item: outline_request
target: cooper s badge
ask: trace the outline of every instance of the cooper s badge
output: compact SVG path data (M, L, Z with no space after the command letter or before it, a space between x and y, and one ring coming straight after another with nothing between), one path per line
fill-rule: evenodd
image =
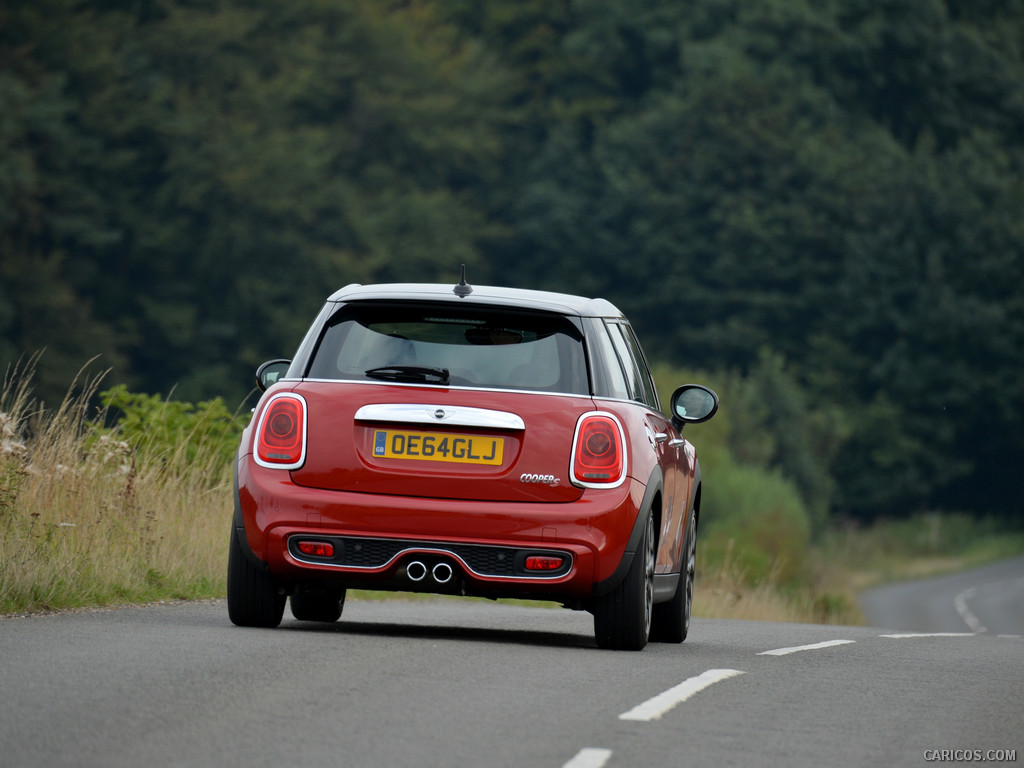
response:
M541 474L523 473L520 477L520 482L530 484L544 484L552 486L556 486L560 483L560 479L550 474Z

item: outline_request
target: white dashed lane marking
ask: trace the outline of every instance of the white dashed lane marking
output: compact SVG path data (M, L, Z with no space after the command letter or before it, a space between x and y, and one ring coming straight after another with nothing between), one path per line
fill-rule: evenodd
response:
M967 600L975 596L978 589L973 587L958 594L954 600L954 605L957 612L968 627L975 633L983 633L988 630L985 626L969 608L967 604Z
M733 669L711 669L697 676L690 678L620 715L618 719L628 721L647 722L658 719L675 707L713 684L746 673ZM595 748L583 748L562 768L604 768L613 755L612 750ZM800 652L818 650L855 643L854 640L837 639L810 644L781 648L761 652L756 655L764 656L782 656ZM878 637L899 639L937 637L974 637L976 633L947 633L908 633L882 634Z
M734 669L712 669L692 678L687 679L678 685L650 699L619 716L620 720L645 722L657 719L676 706L702 690L718 682L745 673Z
M854 643L856 641L840 639L812 644L783 648L766 651L760 653L757 655L780 656L800 652L821 649L841 645Z
M563 766L563 768L603 768L606 764L612 754L612 750L593 748L585 748L580 750L572 759Z

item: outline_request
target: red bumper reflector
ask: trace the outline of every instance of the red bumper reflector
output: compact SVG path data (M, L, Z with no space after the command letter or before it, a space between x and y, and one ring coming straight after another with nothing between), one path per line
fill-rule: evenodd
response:
M525 566L526 570L537 571L545 571L556 570L562 567L564 562L564 558L557 556L528 556L525 561Z
M304 554L310 556L329 558L334 556L334 546L331 542L302 541L297 544L297 549Z

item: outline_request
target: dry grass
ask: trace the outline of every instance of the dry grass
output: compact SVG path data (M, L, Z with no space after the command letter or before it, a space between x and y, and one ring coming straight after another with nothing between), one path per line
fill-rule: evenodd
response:
M224 462L223 439L217 451L199 431L169 440L170 445L129 445L117 431L96 430L104 414L89 410L99 380L84 383L54 411L43 411L32 401L27 384L31 371L14 371L5 378L0 396L0 614L162 600L223 597L226 586L226 542L231 512L230 466ZM866 529L838 526L812 547L803 579L782 581L783 567L773 568L766 577L753 578L736 564L745 559L733 556L731 543L706 540L698 566L694 612L698 617L843 624L863 623L856 600L858 591L878 583L950 571L1024 551L1024 535L980 528L975 520L961 516L925 517ZM352 599L381 599L383 593L354 592Z
M836 523L809 548L805 573L799 581L780 581L777 568L764 579L754 580L734 564L729 546L723 561L697 564L703 567L696 585L694 613L703 617L855 625L865 623L857 601L859 592L877 585L951 573L1024 553L1024 533L1007 529L1005 523L959 514L926 513L899 520L882 520L868 527L849 523Z
M694 598L694 616L706 618L720 618L765 621L834 624L863 624L863 617L857 604L856 593L844 584L827 583L818 577L811 577L795 585L781 583L774 569L765 579L753 581L734 563L729 545L723 561L710 564L698 558L698 569Z
M111 435L97 435L90 427L89 403L99 381L89 382L52 412L38 410L17 371L4 382L0 410L0 613L180 597L207 597L223 594L226 567L225 542L230 518L230 484L224 467L219 481L211 482L209 469L187 464L179 452L142 458L143 453Z

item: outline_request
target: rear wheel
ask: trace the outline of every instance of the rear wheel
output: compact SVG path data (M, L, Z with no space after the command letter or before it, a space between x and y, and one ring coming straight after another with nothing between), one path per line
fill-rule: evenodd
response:
M286 595L269 573L250 561L243 551L236 532L233 528L230 537L227 582L227 596L229 619L237 626L272 628L278 626L281 621L286 600Z
M652 626L651 639L656 642L673 643L682 643L688 634L692 608L695 574L696 550L696 515L692 514L687 528L682 565L682 570L675 594L669 602L655 606Z
M314 591L301 589L290 597L290 609L295 619L302 621L311 621L332 623L337 621L342 613L347 590L333 591Z
M610 593L599 599L594 609L595 636L599 647L620 650L642 650L646 645L650 635L653 605L653 590L655 559L655 543L653 515L648 511L643 536L624 580Z

